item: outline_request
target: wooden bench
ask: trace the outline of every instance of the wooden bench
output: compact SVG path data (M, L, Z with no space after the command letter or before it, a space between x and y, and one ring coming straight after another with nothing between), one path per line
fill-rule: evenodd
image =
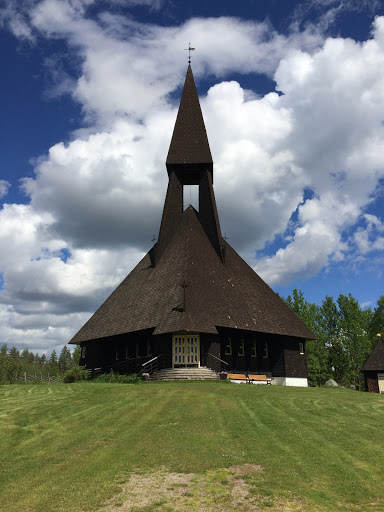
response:
M266 375L260 375L248 374L248 376L244 374L232 374L228 373L227 378L231 380L243 382L251 384L254 383L264 383L270 385L271 385L272 381L272 379L267 377Z

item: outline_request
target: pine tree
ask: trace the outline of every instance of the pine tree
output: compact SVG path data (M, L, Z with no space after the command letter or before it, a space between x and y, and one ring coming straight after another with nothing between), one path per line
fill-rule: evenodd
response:
M80 345L76 345L73 351L72 356L72 360L74 365L79 365L80 360L81 356L81 347Z
M58 362L57 354L55 350L53 350L50 357L49 364L49 365L51 372L56 373L58 370L59 369Z
M59 361L59 368L62 373L63 373L69 369L72 365L72 357L70 352L66 345L65 344L60 354Z

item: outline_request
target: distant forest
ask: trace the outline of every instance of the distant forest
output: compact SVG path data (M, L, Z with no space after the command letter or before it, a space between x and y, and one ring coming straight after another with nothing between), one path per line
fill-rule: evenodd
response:
M309 375L309 385L314 386L322 386L328 379L333 378L338 384L347 387L353 386L358 390L364 390L364 380L361 369L377 342L377 334L384 334L384 295L379 298L375 308L363 309L351 294L347 296L340 294L336 301L331 296L326 296L321 305L310 303L306 300L302 291L295 289L284 301L314 333L318 339L306 341L306 351ZM0 384L10 384L21 380L26 375L34 375L37 382L44 377L62 375L73 366L78 365L80 358L80 347L76 346L72 354L65 345L59 356L54 349L49 358L44 355L34 354L27 349L20 351L14 347L10 348L5 344L0 348Z
M79 364L80 356L80 346L76 346L72 354L66 345L64 346L59 356L54 349L48 359L45 354L41 355L31 352L27 349L20 351L14 347L9 349L5 343L0 349L0 384L11 384L21 381L28 376L37 382L47 378L59 377L72 367Z
M371 352L378 341L377 334L384 334L384 294L379 298L375 308L362 308L353 296L340 294L336 301L331 296L326 296L321 305L308 302L300 290L296 289L284 300L297 315L314 333L318 339L305 342L310 386L322 386L328 379L332 378L340 385L347 387L353 386L358 390L364 390L364 378L361 370Z

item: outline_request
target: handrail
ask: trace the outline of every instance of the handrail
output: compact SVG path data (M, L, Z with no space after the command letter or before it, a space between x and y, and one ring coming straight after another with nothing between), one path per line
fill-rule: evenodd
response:
M149 364L158 359L163 356L162 355L161 353L160 355L156 356L150 360L142 364L142 367L144 367Z
M116 362L112 364L94 368L86 369L86 372L91 374L92 378L102 373L108 373L112 370L118 373L125 373L123 374L132 373L136 373L140 371L142 367L141 359L142 360L149 356L145 356L138 358L132 359L128 359Z
M214 358L224 364L228 366L229 363L223 360L222 360L216 356L210 353L206 353L207 356L210 356Z

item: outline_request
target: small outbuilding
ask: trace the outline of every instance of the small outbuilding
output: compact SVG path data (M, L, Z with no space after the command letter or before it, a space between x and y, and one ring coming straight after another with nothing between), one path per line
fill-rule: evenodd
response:
M379 393L384 394L384 343L382 340L380 335L378 334L378 341L376 345L368 359L362 369L365 379L366 391L373 393Z

